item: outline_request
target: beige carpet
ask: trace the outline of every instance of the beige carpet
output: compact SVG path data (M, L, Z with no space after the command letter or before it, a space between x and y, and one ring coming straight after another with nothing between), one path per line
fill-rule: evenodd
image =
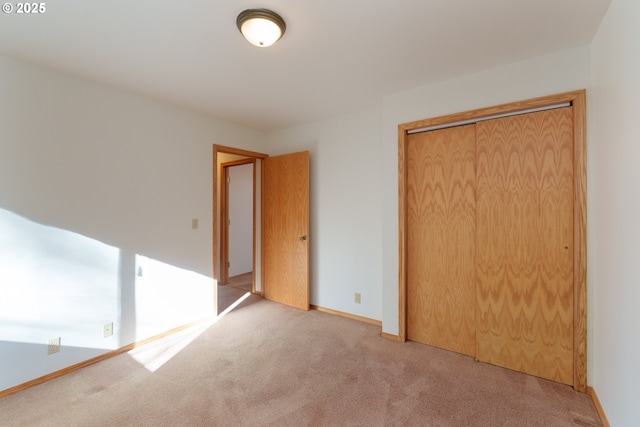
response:
M7 426L578 426L601 426L590 397L576 392L570 387L477 362L472 358L414 343L398 343L379 337L380 329L374 326L315 311L303 312L252 296L213 325L180 334L108 360L39 386L0 400L0 425ZM148 370L137 360L142 360L155 371Z
M225 310L245 294L251 291L253 277L251 272L229 278L227 285L218 285L218 313L221 313Z

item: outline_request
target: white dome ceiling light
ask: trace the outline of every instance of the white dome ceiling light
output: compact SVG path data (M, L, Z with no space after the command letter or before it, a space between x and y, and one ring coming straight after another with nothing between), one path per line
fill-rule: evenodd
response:
M281 16L272 11L265 9L248 9L239 14L236 21L238 28L245 38L252 44L259 47L267 47L272 45L282 37L286 29L286 25Z

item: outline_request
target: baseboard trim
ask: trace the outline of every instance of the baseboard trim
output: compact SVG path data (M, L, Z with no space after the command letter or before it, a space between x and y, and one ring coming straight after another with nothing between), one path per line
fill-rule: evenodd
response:
M359 321L377 326L382 327L382 322L377 320L340 311L326 308L314 305L310 305L310 309L314 310L343 317L350 319Z
M595 391L593 387L587 386L586 390L587 394L591 396L602 423L604 427L610 427L610 424L606 416L603 408Z
M205 318L170 330L162 333L131 344L70 366L43 376L4 390L0 391L0 399L20 392L30 388L64 376L80 369L105 360L129 351L146 344L166 337L197 325L204 322L213 320L216 317L209 316Z
M395 341L401 341L399 336L397 335L396 335L383 332L379 335L383 338Z
M253 271L248 272L244 273L243 273L233 276L228 277L229 282L230 281L235 280L244 279L248 277L252 277L253 273Z

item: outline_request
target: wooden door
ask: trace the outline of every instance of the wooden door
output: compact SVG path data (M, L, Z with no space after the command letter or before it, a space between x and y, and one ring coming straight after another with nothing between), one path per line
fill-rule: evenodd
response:
M266 299L278 302L305 310L309 308L309 152L300 152L291 154L266 158L264 162L262 240L263 278L264 294Z
M407 261L407 337L412 340L471 355L475 354L475 269L475 124L409 135L407 143L407 232L408 236Z
M477 311L476 315L477 355L479 360L568 384L573 384L573 214L574 187L572 106L477 123Z

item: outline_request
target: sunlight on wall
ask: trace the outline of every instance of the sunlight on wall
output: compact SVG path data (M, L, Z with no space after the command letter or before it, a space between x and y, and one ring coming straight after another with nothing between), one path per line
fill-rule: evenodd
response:
M135 308L136 328L136 341L155 335L168 330L215 314L213 308L213 286L211 278L188 270L183 269L149 258L136 254Z
M2 371L0 377L0 391L62 369L124 346L215 315L214 300L214 281L209 277L115 247L71 231L37 223L0 207L0 364ZM59 353L48 355L47 342L58 337L62 339ZM104 337L103 325L113 323L113 335Z
M88 348L111 348L102 335L102 324L109 321L115 321L117 314L119 268L120 254L118 249L79 234L36 223L0 208L0 340L27 343L46 344L50 338L63 337L63 346L74 346Z

